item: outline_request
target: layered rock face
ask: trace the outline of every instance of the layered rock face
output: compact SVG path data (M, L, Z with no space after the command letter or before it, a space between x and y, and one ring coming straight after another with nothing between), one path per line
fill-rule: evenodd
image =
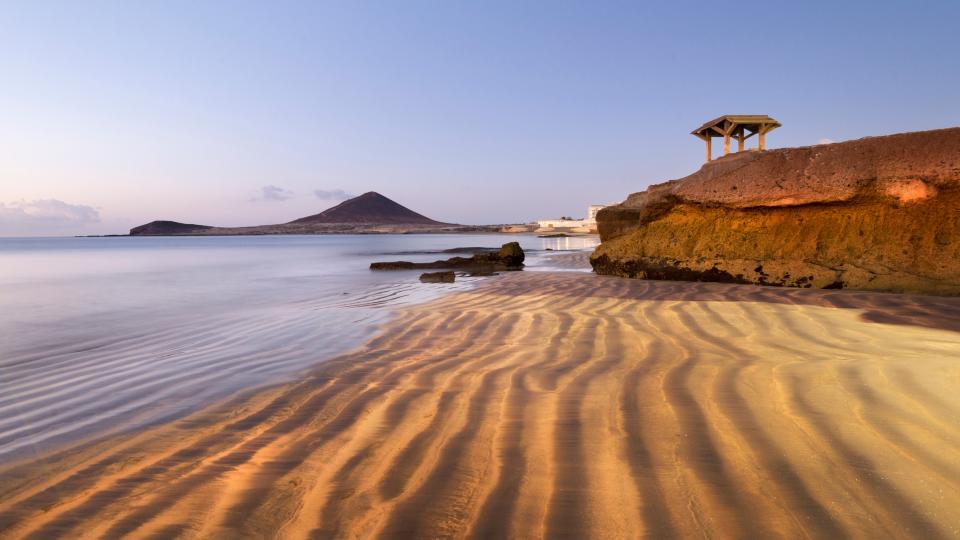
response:
M602 242L590 259L597 273L642 278L724 282L822 288L844 288L953 295L960 294L960 127L871 138L826 145L732 154L711 162L690 176L654 186L598 213L598 224Z

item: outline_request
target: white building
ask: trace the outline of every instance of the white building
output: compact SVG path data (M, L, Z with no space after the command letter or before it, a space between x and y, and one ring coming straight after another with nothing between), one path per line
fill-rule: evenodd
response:
M597 204L588 206L588 216L587 221L591 222L596 223L596 218L598 211L610 205L595 205Z
M547 231L558 229L570 230L572 232L596 232L596 216L599 210L610 205L591 205L588 207L587 218L578 220L572 219L564 219L538 220L537 223L540 230Z

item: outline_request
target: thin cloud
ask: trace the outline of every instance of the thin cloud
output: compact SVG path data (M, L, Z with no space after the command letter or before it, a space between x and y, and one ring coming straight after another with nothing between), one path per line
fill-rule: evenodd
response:
M259 201L284 201L290 199L294 196L294 192L274 185L268 185L261 188L261 193L257 196L249 200L252 202Z
M320 190L318 189L313 192L316 197L323 200L333 200L342 201L356 197L340 189L328 190Z
M101 222L99 210L91 206L68 203L57 199L40 199L29 201L24 200L7 203L0 202L0 234L32 234L69 231L90 224Z
M830 144L834 142L832 139L828 138L823 138L818 141L818 144Z

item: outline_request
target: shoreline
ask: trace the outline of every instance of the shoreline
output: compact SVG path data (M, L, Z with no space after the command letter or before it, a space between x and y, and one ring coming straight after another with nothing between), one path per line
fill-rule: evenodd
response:
M172 422L245 391L296 380L316 366L359 347L381 331L400 308L424 303L477 286L484 278L461 276L456 285L421 285L414 271L388 274L384 283L363 285L343 292L302 288L302 295L255 306L214 307L204 315L189 315L191 307L161 316L140 310L138 321L132 324L106 316L85 320L80 329L56 342L39 339L47 335L40 331L31 338L22 336L19 347L7 347L3 369L5 394L0 399L0 467L80 446L101 438L126 434ZM545 266L551 270L586 270L589 251L533 251L531 272ZM149 330L142 328L139 320L150 320L155 326ZM404 254L425 255L445 253L440 250L433 252L408 252ZM90 326L110 329L105 332L89 331ZM370 274L365 266L357 271Z
M180 419L30 463L0 467L0 537L49 536L263 536L495 537L697 535L720 531L729 536L947 536L960 525L960 464L952 451L960 444L960 399L953 390L960 377L960 299L878 293L769 288L703 283L641 281L566 272L522 272L498 276L423 304L402 307L365 345L308 370L303 379L239 394Z

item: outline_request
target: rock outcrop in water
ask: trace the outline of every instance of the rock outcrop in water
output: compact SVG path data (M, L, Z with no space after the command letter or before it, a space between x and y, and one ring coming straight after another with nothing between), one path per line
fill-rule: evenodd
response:
M597 273L652 279L709 281L820 288L847 288L960 295L960 127L940 130L899 134L824 145L732 154L709 163L690 176L654 186L598 213L598 223L602 242L590 259Z
M440 271L438 272L428 272L421 274L419 280L424 283L454 283L456 278L455 272L451 271Z
M499 250L479 252L470 257L454 257L444 260L422 263L403 261L375 262L370 265L370 270L400 270L423 269L454 269L468 271L474 274L487 274L498 271L507 270L522 270L525 255L518 242L510 242L502 245Z

